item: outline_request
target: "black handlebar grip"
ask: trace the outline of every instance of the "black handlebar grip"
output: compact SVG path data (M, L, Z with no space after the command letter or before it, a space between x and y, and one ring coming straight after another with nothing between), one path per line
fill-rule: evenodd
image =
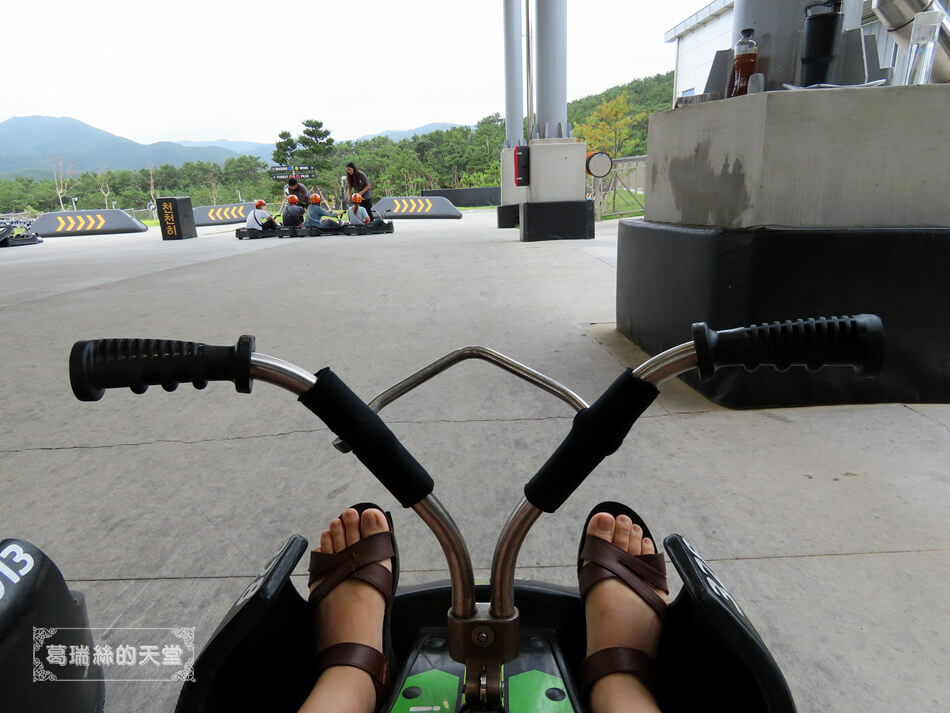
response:
M653 384L633 376L629 368L610 385L606 391L589 407L577 413L570 432L554 453L525 486L525 497L532 505L547 513L555 512L603 459L617 450L636 421L655 399L659 392Z
M829 365L853 366L861 376L873 377L879 374L883 364L884 352L883 326L880 317L868 313L854 316L819 318L772 323L719 331L712 330L704 323L693 323L692 330L700 376L703 381L711 380L718 367L743 365L749 372L763 365L771 365L782 372L793 365L801 365L813 371Z
M204 388L209 381L233 381L238 392L251 393L250 360L255 344L254 336L242 335L235 346L213 346L193 342L147 339L110 339L79 341L73 345L69 359L70 382L74 395L81 401L95 401L100 399L107 388L128 387L137 394L145 393L149 385L160 385L167 391L172 391L181 383L191 382L196 388Z
M356 456L405 508L412 507L432 492L434 485L432 478L407 450L377 414L368 406L328 367L316 373L317 383L298 400L321 419L335 434L349 445Z

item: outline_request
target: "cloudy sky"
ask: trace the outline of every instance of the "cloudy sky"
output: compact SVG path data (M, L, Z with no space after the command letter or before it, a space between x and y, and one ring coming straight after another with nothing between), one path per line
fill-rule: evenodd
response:
M207 0L117 1L12 0L4 4L3 62L6 68L0 120L29 115L69 116L135 141L231 139L272 143L283 128L297 133L304 118L320 119L336 139L350 139L390 129L411 129L435 121L471 124L496 111L504 115L503 0L369 0L328 3L323 0L282 3ZM568 0L568 100L579 98L631 80L674 69L674 46L663 42L663 33L705 5L709 0L650 2L643 0Z

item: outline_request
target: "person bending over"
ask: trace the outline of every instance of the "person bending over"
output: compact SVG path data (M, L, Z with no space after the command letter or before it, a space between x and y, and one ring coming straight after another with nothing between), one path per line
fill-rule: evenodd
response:
M306 215L304 221L304 226L325 227L329 227L337 225L335 219L335 214L327 210L321 205L322 201L320 195L312 194L310 197L310 204L307 208Z
M359 193L354 193L351 200L353 201L347 211L349 222L357 225L370 223L370 219L369 214L365 208L361 205L362 201L361 197Z
M296 178L292 177L288 179L287 187L285 192L288 198L292 195L296 196L299 205L304 206L308 205L309 199L309 194L308 190L304 185L299 183Z
M296 195L292 194L287 197L287 205L282 214L282 222L284 227L294 227L302 225L304 220L304 208L298 204L298 199Z
M351 199L357 195L360 196L362 204L368 215L372 216L372 197L371 186L365 173L356 168L354 163L351 162L346 164L346 180L351 192Z
M264 230L277 230L276 222L269 212L263 209L267 202L258 199L254 204L254 208L247 216L245 226L247 230L259 233Z

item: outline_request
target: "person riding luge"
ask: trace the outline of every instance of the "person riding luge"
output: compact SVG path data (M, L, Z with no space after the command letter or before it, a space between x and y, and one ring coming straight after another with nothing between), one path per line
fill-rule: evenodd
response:
M302 225L304 221L304 208L298 204L298 199L296 195L292 194L287 197L287 205L284 209L282 216L282 222L284 227L296 227Z
M368 225L370 222L370 216L366 209L361 205L362 201L362 196L358 193L354 193L352 197L352 203L347 211L349 223L356 225Z
M246 220L245 227L249 234L259 235L264 231L273 231L277 229L276 222L273 217L268 211L264 210L266 203L264 200L256 200L254 204L254 209L248 213Z
M307 208L303 225L306 227L331 228L339 227L339 223L335 219L337 215L323 207L321 197L315 193L310 196L310 204Z

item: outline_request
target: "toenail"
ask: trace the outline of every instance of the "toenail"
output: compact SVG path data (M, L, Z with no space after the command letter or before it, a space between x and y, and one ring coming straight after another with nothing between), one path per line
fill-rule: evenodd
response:
M632 524L631 528L632 532L638 532L641 530L640 526L636 524Z
M612 528L611 529L611 524L607 521L601 521L598 525L598 531L602 533L610 533Z

